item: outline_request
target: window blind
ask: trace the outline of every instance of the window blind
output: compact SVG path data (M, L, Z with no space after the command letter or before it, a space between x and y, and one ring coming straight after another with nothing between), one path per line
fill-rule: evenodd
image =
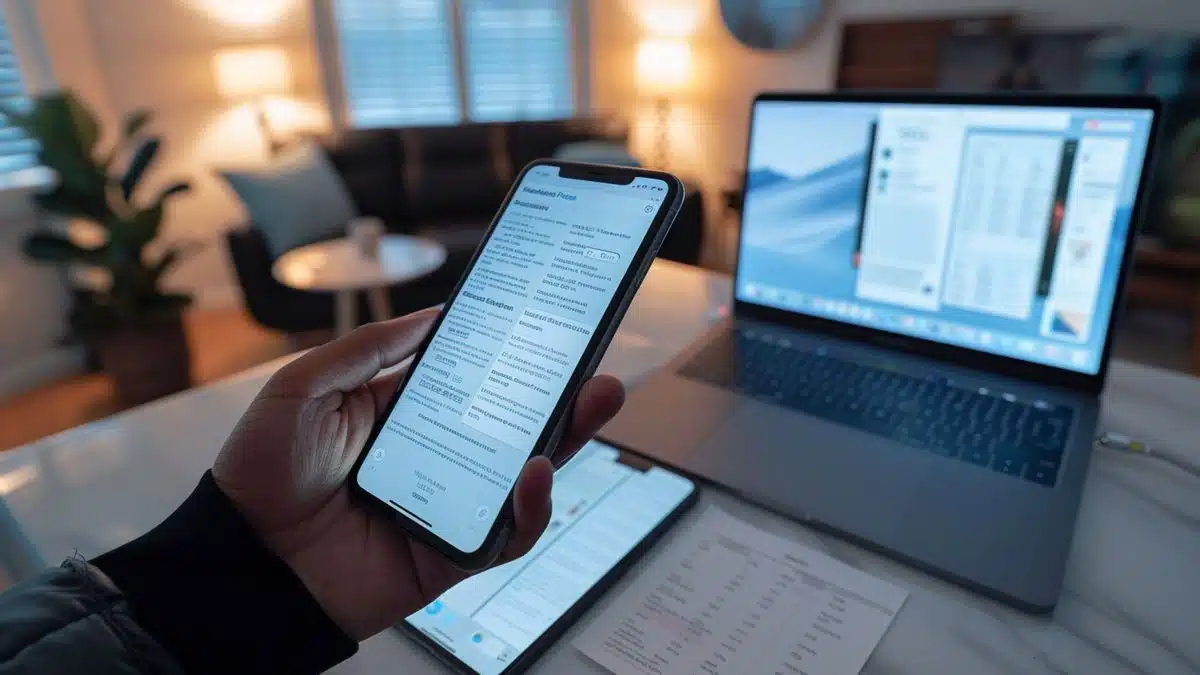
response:
M25 137L18 128L8 125L0 115L0 183L8 184L14 172L34 168L37 163L37 142ZM1 11L0 13L0 99L6 107L12 106L19 107L27 105L28 100L12 43L10 29Z
M464 46L470 118L480 121L501 121L567 118L574 112L572 27L570 0L460 0L463 22Z
M450 0L337 0L334 4L345 98L351 125L357 127L401 126L458 123L463 116L458 93Z
M571 0L333 0L345 102L351 127L407 126L458 123L464 121L510 121L569 117L574 111L574 60L572 36Z

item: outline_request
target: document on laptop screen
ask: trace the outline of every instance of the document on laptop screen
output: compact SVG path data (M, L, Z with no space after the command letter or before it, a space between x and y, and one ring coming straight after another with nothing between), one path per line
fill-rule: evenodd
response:
M575 642L575 646L594 661L618 675L666 675L700 673L719 675L750 673L820 673L824 675L859 674L908 597L906 591L808 548L753 527L711 507Z
M1063 137L1041 134L981 134L972 135L966 142L962 174L958 191L958 209L954 217L955 236L946 272L945 303L964 309L1022 321L1031 317L1048 236L1066 141Z
M865 211L861 266L856 287L856 297L934 312L940 308L944 267L962 145L966 129L962 119L952 111L931 109L884 109L880 114Z

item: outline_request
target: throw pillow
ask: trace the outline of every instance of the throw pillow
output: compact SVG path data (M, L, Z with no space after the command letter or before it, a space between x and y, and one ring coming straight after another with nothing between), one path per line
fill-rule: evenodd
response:
M244 204L253 223L262 233L271 254L276 257L294 248L329 238L343 232L348 222L358 215L348 190L323 150L313 142L299 143L284 151L262 169L241 171L220 171L221 175Z

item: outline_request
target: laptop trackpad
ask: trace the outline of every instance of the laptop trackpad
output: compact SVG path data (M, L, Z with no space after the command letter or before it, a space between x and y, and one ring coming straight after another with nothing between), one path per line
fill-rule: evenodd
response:
M926 457L872 435L756 401L745 400L687 460L693 470L735 490L754 501L801 519L811 519L855 535L885 543L899 535L899 527L912 506L928 469Z

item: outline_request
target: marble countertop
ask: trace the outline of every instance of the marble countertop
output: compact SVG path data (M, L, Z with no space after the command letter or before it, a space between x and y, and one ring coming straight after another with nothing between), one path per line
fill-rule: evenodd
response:
M1047 618L1025 615L856 546L773 515L712 487L705 488L700 505L714 504L765 529L808 543L846 562L909 589L911 597L863 672L871 674L910 673L1200 673L1200 480L1162 463L1099 449L1092 462L1062 597L1055 613ZM0 455L0 561L9 576L19 577L72 553L93 556L140 535L165 517L190 491L251 398L280 361L214 385L191 391ZM727 278L666 262L653 269L601 368L631 383L682 349L724 313L731 288ZM1200 464L1200 452L1193 438L1200 415L1200 380L1120 362L1112 365L1102 428L1140 438ZM436 673L448 671L401 635L389 631L366 642L357 656L334 670L338 673ZM537 663L534 673L603 673L570 644L593 610ZM633 575L689 524L693 512L629 574ZM605 606L624 588L622 582L598 604Z

